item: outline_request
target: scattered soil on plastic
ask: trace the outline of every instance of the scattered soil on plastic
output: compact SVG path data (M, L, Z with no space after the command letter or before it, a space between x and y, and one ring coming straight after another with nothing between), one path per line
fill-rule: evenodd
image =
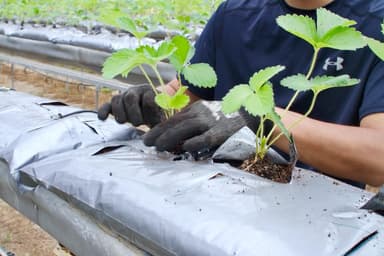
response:
M245 171L279 183L288 183L291 181L292 173L292 168L287 165L282 165L274 163L266 157L264 159L255 161L254 156L246 160L241 164L240 169Z

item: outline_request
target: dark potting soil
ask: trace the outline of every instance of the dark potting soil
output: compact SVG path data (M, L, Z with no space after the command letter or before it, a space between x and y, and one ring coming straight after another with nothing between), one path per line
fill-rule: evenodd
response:
M241 164L239 168L247 172L266 178L276 182L283 183L289 183L291 179L292 175L292 168L288 165L276 164L266 157L263 159L258 159L256 162L254 156L252 156Z

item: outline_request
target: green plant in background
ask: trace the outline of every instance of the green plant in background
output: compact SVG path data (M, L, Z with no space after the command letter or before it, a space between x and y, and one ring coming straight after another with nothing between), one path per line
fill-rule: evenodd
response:
M147 45L141 45L141 39L149 32L137 26L136 22L126 17L120 16L112 23L120 28L128 31L132 34L137 37L140 45L135 49L123 49L114 53L104 62L102 71L105 78L112 78L118 75L125 77L135 68L138 67L144 75L155 93L155 101L164 111L166 119L173 115L175 111L184 108L189 102L189 98L185 93L187 86L181 85L176 93L171 96L166 93L164 89L165 84L161 76L157 67L160 62L168 60L172 65L176 71L179 81L181 81L181 74L188 81L194 85L200 87L210 88L215 86L217 81L216 75L212 67L205 63L190 64L189 62L194 53L194 48L190 41L180 35L164 41L158 47ZM154 73L160 85L160 91L158 91L154 81L152 80L144 66L148 66Z
M0 2L0 18L11 19L18 19L19 21L30 20L37 22L52 23L63 22L69 25L76 25L83 21L96 22L105 12L118 11L135 20L140 26L150 28L157 28L161 26L169 30L176 30L183 34L193 33L198 26L204 25L212 13L223 0L149 0L145 1L141 0L127 0L123 1L113 0L6 0Z
M282 28L292 34L308 42L313 48L314 52L309 70L306 74L299 74L287 77L281 81L281 85L289 88L295 91L283 114L290 109L293 103L299 94L301 92L310 90L314 93L311 104L304 116L286 128L282 122L281 118L275 111L275 107L272 84L268 81L286 67L280 66L268 67L255 73L250 79L249 84L243 84L237 85L232 89L228 93L223 99L222 108L223 112L229 114L238 111L242 106L250 115L260 118L260 125L256 133L257 139L257 143L255 160L259 159L263 159L268 149L280 136L285 135L291 143L293 143L290 131L310 114L312 111L319 93L330 88L339 87L351 86L359 83L359 80L350 78L349 75L331 76L319 76L311 77L318 57L319 51L323 48L329 48L341 50L354 50L367 46L361 33L351 26L356 25L355 21L343 18L323 8L317 9L317 22L307 16L291 14L281 16L277 18L277 24ZM265 122L270 119L274 125L271 131L265 135ZM279 135L272 139L272 134L277 126L282 131Z

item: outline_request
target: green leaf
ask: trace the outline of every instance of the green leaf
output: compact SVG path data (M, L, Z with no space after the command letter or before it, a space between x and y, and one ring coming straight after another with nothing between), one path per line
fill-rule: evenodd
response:
M163 41L159 47L157 49L152 46L148 45L144 45L139 47L136 51L143 54L147 59L147 64L153 65L153 66L157 64L159 62L168 58L176 49L172 43L167 41Z
M384 61L384 43L381 42L372 38L366 38L369 47L380 59Z
M230 114L235 112L239 110L248 97L254 93L249 86L249 85L245 84L241 84L235 86L227 93L223 99L222 104L222 112L226 114Z
M342 17L324 8L318 8L317 11L317 33L319 38L321 38L327 33L331 30L337 27L348 27L353 25L357 23L356 22Z
M184 94L175 94L175 95L171 97L170 105L170 108L174 109L179 110L183 108L188 105L188 104L190 100L189 96L188 96Z
M172 42L164 41L164 43L163 41L157 50L156 53L156 57L157 61L161 61L167 58L173 54L177 49L173 44Z
M195 64L192 64L187 66L183 68L182 73L187 81L194 85L198 87L209 88L211 88L215 86L217 82L217 77L215 72L211 66L205 63L199 63Z
M184 66L188 63L194 54L194 49L189 40L182 36L177 36L173 37L171 42L175 45L176 49L173 54L169 57L169 59L172 65L173 65L177 72L180 72Z
M250 78L249 84L253 91L254 90L256 92L258 91L261 86L262 86L267 82L274 76L278 73L285 69L285 67L283 66L278 65L276 66L268 67L257 72Z
M186 90L187 92L188 87L186 86L180 86L176 92L175 95L181 95L185 94Z
M245 108L245 110L254 116L260 116L265 115L269 113L273 110L275 106L274 102L273 91L272 87L268 83L264 85L256 92L258 93L252 93L249 97L248 96L243 104Z
M155 96L155 100L156 104L162 108L162 109L169 110L171 109L170 104L171 106L171 96L169 94L165 93L160 93Z
M279 16L277 19L277 23L280 27L294 35L306 41L312 45L314 46L316 41L317 36L316 27L315 23L313 19L307 16L293 14L286 14L288 15Z
M185 93L188 88L187 86L180 86L175 94L172 98L171 107L173 107L175 109L179 110L187 106L190 101L190 100L189 96L185 94Z
M289 76L280 81L281 85L296 91L303 91L310 90L312 87L312 83L308 80L307 80L305 75L301 74L296 74L298 75Z
M136 52L142 53L145 56L149 59L152 59L156 57L157 56L157 52L155 48L153 46L147 45L143 45L136 48Z
M130 71L134 68L142 64L147 62L146 58L141 54L131 49L124 49L118 51L114 53L109 57L106 60L103 64L102 72L104 77L111 79L120 74L127 76Z
M110 25L114 27L119 27L119 25L117 21L118 18L126 16L119 10L103 10L100 16L99 20L103 23Z
M312 90L316 93L319 93L320 91L335 87L351 86L359 83L359 79L351 79L349 75L331 76L318 76L308 81L302 73L297 75L291 76L286 78L281 81L281 85L287 87L296 91L303 91Z
M184 93L187 89L187 87L185 86L181 86L176 93L172 96L166 93L161 93L155 96L155 101L162 109L169 110L175 110L173 109L179 110L187 106L190 100L189 96Z
M320 76L314 77L311 81L312 85L313 83L312 90L316 93L318 93L324 90L332 88L352 86L357 84L361 81L358 79L353 79L352 77L351 79L349 75L341 75L339 76Z
M139 30L139 29L136 24L133 20L127 17L119 17L116 19L116 23L118 27L127 31L134 35L137 39L141 39L145 37L149 32L150 31Z
M364 47L368 44L364 40L364 38L361 33L353 28L347 27L336 27L325 34L317 44L317 47L321 48L326 47L334 49L343 50L355 50Z
M127 17L126 17L121 16L116 18L116 22L119 27L120 28L125 30L133 34L137 31L137 27L135 22L131 19Z

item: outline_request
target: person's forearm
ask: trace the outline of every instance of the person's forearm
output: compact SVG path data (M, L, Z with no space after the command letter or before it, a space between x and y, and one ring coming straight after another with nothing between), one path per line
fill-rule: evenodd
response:
M384 183L384 129L365 127L356 127L333 124L306 118L292 130L292 133L298 150L299 160L325 173L336 177L349 179L366 183L371 185L378 186ZM283 122L287 127L303 115L290 112L283 114L282 110L278 109L279 114L283 116ZM286 138L281 137L275 144L280 149L287 151L288 146ZM277 132L273 133L276 137Z

